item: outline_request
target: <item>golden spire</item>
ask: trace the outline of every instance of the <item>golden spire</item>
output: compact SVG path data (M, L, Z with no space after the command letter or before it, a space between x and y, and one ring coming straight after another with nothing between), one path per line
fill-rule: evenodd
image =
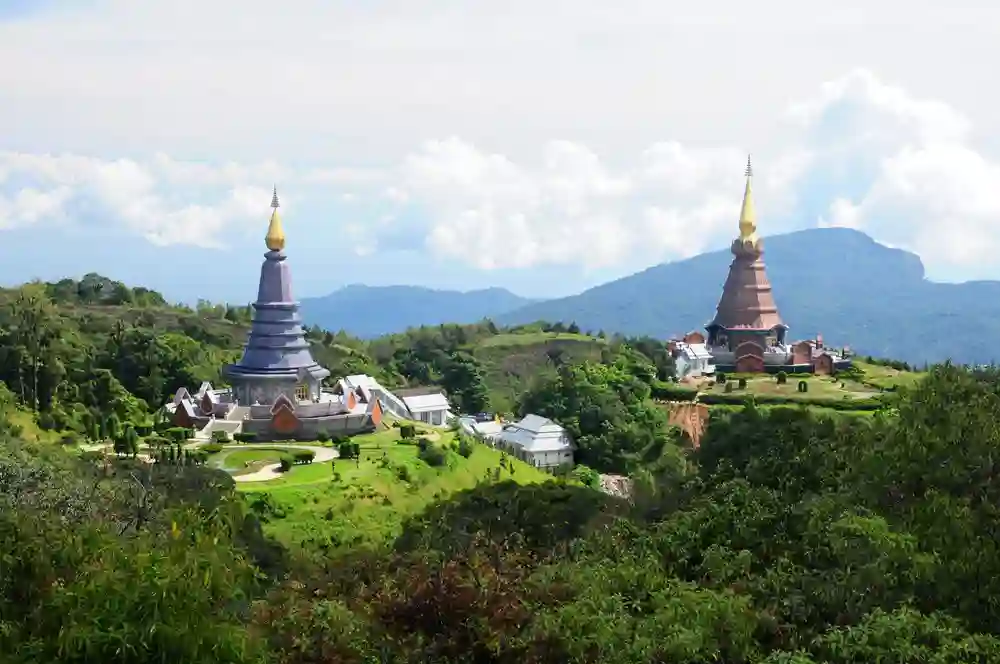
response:
M285 236L280 216L278 212L279 204L275 186L271 204L273 210L270 219L268 230L265 238L265 242L268 249L272 251L282 251L285 245Z
M753 174L750 156L749 154L745 173L746 179L745 191L739 220L740 240L742 242L756 240L756 218L752 193L752 176Z

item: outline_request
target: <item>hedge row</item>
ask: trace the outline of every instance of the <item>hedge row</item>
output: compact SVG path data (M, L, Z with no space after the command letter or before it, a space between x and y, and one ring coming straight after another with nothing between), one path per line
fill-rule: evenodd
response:
M704 393L699 398L700 402L709 405L716 404L739 405L746 403L751 397L755 403L761 405L799 405L819 407L848 411L876 411L884 405L883 399L875 398L842 399L818 397L801 397L797 398L778 395L721 394L711 393Z
M655 381L651 386L651 397L656 400L665 401L692 401L697 393L697 389L663 381Z

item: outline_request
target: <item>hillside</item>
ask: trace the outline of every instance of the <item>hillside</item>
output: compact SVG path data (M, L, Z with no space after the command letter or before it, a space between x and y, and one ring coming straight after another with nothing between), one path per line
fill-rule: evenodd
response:
M475 486L488 475L495 482L510 480L523 484L548 481L551 476L519 460L503 458L499 451L482 445L474 445L467 459L450 449L456 434L422 430L417 433L447 450L442 465L434 466L422 460L417 445L401 443L399 428L355 437L362 458L356 462L349 459L328 463L297 466L273 481L240 483L251 508L265 524L264 530L284 544L319 546L326 548L383 545L390 543L402 533L403 524L434 502Z
M248 331L251 312L247 308L201 302L196 309L168 304L156 291L130 287L93 273L78 281L68 279L56 283L28 285L20 289L0 289L0 338L7 346L0 354L0 378L27 403L33 403L35 394L48 422L87 434L113 412L119 419L143 422L180 387L195 387L205 380L219 384L222 366L239 358ZM412 328L404 333L364 341L346 333L309 329L313 356L336 377L361 373L372 375L389 388L435 384L445 388L463 413L488 409L515 413L519 396L535 381L553 374L557 362L600 360L609 342L579 334L572 326L531 326L504 329L487 322L461 326L452 324ZM31 335L18 332L25 324L40 325L45 333L36 347ZM37 361L37 380L22 368ZM645 351L654 356L663 346L654 342ZM120 402L109 402L109 395L119 395Z
M671 366L662 341L583 335L575 326L547 325L500 329L492 322L424 327L368 341L311 329L312 350L336 372L366 370L393 384L438 382L468 409L502 397L563 424L576 444L577 469L550 475L453 431L387 425L374 434L259 444L189 442L187 430L157 420L153 410L174 385L189 384L237 353L248 311L204 302L195 310L168 305L154 293L110 282L94 291L86 283L32 284L0 294L0 580L0 661L7 663L315 664L319 662L633 664L655 661L825 664L1000 661L1000 564L996 544L1000 498L995 459L1000 440L1000 372L939 365L922 377L874 362L837 377L807 377L809 395L773 376L732 376L728 385L704 385L698 398L715 400L696 449L672 426L663 399L686 389L664 380ZM628 501L595 491L596 471L630 475ZM842 415L842 411L871 399L879 416Z
M895 358L918 364L951 360L962 363L989 363L1000 359L995 339L1000 338L1000 282L936 283L926 281L921 260L913 254L880 245L859 231L838 228L808 230L765 238L765 260L777 301L792 338L808 338L820 333L832 344L849 346L861 354ZM540 320L574 322L587 329L663 338L702 327L713 317L731 257L727 249L657 266L569 297L535 303L496 317L497 323L516 324Z
M301 303L302 319L308 324L335 331L340 330L361 338L371 338L403 331L407 328L448 323L472 323L510 311L535 302L530 299L521 297L501 288L495 288L463 292L432 289L414 286L373 287L361 285L349 285L323 297L304 298Z
M565 362L599 361L609 346L605 340L578 334L547 332L524 332L519 334L506 333L484 338L470 349L475 358L481 363L484 382L488 390L491 407L500 412L515 412L517 403L525 388L535 381L551 375L555 372L554 360L558 359Z

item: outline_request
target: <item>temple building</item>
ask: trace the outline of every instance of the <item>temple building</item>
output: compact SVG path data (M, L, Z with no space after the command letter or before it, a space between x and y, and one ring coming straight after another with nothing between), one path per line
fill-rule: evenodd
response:
M299 315L299 305L292 295L291 272L284 252L285 240L276 188L271 202L272 212L265 242L268 250L262 265L251 327L241 360L223 368L222 374L231 384L231 388L216 390L205 382L195 396L182 387L167 408L175 425L196 428L199 438L207 438L214 429L231 433L254 433L259 441L295 438L314 439L319 431L336 436L372 430L380 424L383 416L382 399L387 397L379 393L337 386L325 389L322 383L331 373L314 360Z
M785 371L791 373L834 373L851 365L843 353L823 346L822 337L790 344L785 340L789 329L779 313L762 257L764 252L763 240L758 236L752 186L752 167L748 156L745 190L739 221L739 234L730 247L733 257L715 316L706 326L707 338L696 332L688 334L682 341L689 345L705 344L716 370L722 372L752 373Z

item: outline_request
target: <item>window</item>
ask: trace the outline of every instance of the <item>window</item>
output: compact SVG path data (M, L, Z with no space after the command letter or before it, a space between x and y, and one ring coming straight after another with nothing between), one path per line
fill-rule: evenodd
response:
M295 396L298 401L307 401L309 398L309 393L308 386L303 384L304 385L297 385L295 391Z

